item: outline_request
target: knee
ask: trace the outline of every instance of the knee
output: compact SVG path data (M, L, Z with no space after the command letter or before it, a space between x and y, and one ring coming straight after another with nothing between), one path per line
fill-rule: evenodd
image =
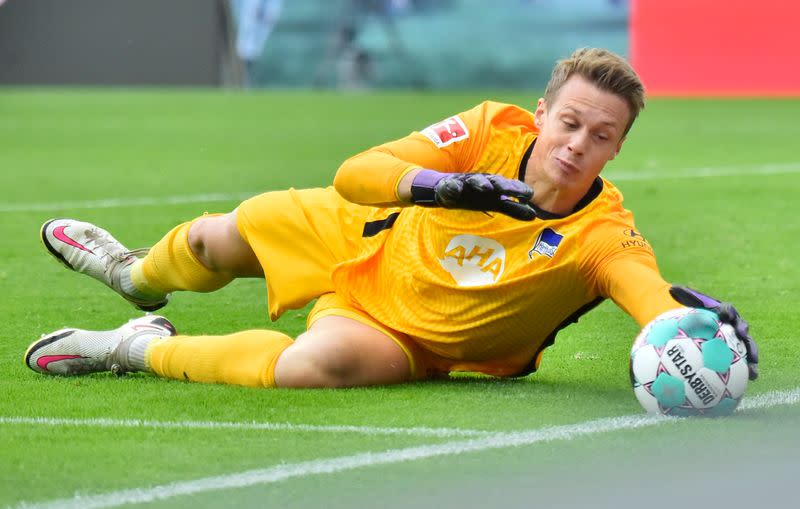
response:
M201 263L210 269L210 262L206 248L209 229L214 227L209 224L211 217L202 217L191 223L188 233L188 243L191 250Z
M381 331L353 319L339 316L326 316L316 320L308 331L298 337L296 341L281 354L275 366L275 382L278 387L296 387L300 388L323 387L345 387L394 384L408 381L411 377L411 363L404 350L390 337Z
M215 242L230 237L230 229L233 228L238 236L238 230L236 230L236 222L235 215L231 214L224 215L204 216L194 221L190 226L188 234L188 243L191 250L200 262L208 269L214 270L219 268L214 256L215 248Z
M292 388L334 388L358 385L358 356L356 352L350 352L345 349L324 349L306 348L301 344L295 343L283 352L277 362L275 369L275 382L277 387Z

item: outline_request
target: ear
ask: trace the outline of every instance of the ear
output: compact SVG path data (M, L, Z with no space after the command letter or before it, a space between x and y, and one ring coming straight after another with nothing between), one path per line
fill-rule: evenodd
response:
M546 116L546 112L547 106L544 98L539 98L537 103L537 107L534 113L534 122L536 126L541 129L544 123L544 117Z
M616 157L620 152L623 144L627 137L623 137L618 143L615 150L613 156L608 160L612 160L616 158Z

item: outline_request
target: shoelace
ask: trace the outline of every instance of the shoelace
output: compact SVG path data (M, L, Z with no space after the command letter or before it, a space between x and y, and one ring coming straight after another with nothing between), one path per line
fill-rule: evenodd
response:
M138 248L127 251L125 251L125 256L134 256L138 258L144 257L150 251L150 247L146 247L142 248Z
M95 228L92 228L84 232L88 241L92 242L94 245L103 250L103 254L101 257L107 256L111 258L112 262L104 263L104 271L109 282L112 288L119 292L122 292L120 280L122 269L130 264L125 262L132 257L137 258L142 257L148 253L151 248L140 248L129 250L107 233Z
M84 231L88 240L94 243L97 247L101 248L116 261L124 261L131 256L139 258L144 256L149 252L150 248L148 247L129 250L125 249L119 242L112 238L106 233L102 232L95 228Z
M84 233L88 241L92 242L96 247L103 249L103 251L113 259L117 261L123 261L127 258L126 253L121 244L104 232L102 232L95 228L92 228L85 231Z

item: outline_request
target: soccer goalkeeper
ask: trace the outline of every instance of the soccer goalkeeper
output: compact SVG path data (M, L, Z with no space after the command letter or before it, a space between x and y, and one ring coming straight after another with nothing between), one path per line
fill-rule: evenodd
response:
M172 229L141 259L98 226L71 219L55 219L42 226L41 237L49 252L69 268L102 281L141 310L154 311L167 304L171 291L213 292L238 277L265 277L271 319L317 299L308 317L308 330L295 339L275 330L248 330L224 336L179 336L167 318L148 314L111 331L59 330L34 341L25 354L26 365L41 373L71 375L108 370L116 372L147 371L166 378L261 387L331 387L388 384L438 377L454 371L475 371L497 376L521 376L535 371L557 332L609 297L642 326L664 311L685 305L712 309L734 326L747 348L752 378L757 376L758 351L745 323L733 307L685 287L673 287L660 276L651 247L639 232L616 187L599 175L608 161L615 158L644 102L644 87L627 61L603 49L581 49L556 64L544 95L532 113L514 105L486 102L400 139L370 149L343 162L330 188L271 192L251 198L228 214L206 215Z

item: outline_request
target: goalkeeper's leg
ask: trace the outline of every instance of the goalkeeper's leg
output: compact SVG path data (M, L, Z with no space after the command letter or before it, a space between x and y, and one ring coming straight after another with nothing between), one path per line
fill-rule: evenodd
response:
M223 336L173 336L175 329L165 318L150 314L110 331L90 331L78 329L63 329L44 336L31 344L24 357L29 368L44 374L72 376L111 370L118 374L139 371L151 372L161 377L207 383L220 383L256 387L337 387L400 383L410 379L412 362L404 349L386 333L356 320L340 316L326 316L319 319L296 342L281 332L269 330L250 330Z
M408 353L389 335L371 326L347 317L331 315L318 318L308 331L298 337L295 343L285 350L277 361L274 370L274 380L277 387L311 388L320 387L346 387L397 384L416 378L412 372L412 363Z
M257 387L343 387L401 383L411 379L411 363L407 354L392 338L383 332L358 321L343 316L326 316L317 320L308 331L298 337L296 341L281 332L269 330L250 330L223 336L204 336L144 337L135 339L129 344L124 342L113 355L124 371L149 371L161 377L207 383L219 383Z
M150 371L162 377L263 387L335 387L391 384L425 378L433 372L428 356L407 336L384 326L332 292L319 297L308 318L309 328L294 341L283 333L266 330L240 332L228 336L178 337L155 340L147 346L142 339L138 348L132 348L130 352L146 352L132 368ZM128 355L134 362L138 357Z
M138 289L168 293L178 290L208 292L221 288L237 277L263 277L263 272L254 253L248 244L241 238L236 225L236 212L220 215L207 215L178 226L165 235L149 252L145 258L131 267L131 281Z
M222 287L236 277L263 277L263 272L250 246L243 240L236 227L236 212L223 215L204 216L173 228L151 249L129 250L107 231L93 224L72 219L52 219L42 226L41 239L50 254L69 269L96 279L111 288L139 309L153 311L166 305L170 293L177 290L208 292ZM146 252L145 258L137 258Z

